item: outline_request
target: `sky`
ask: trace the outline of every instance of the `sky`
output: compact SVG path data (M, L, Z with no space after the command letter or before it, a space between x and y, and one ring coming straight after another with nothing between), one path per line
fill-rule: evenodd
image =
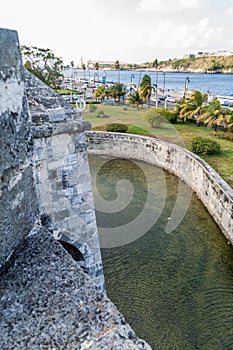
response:
M88 60L97 61L116 61L132 63L152 62L156 59L163 60L181 58L188 53L195 53L199 51L213 51L222 50L233 51L233 0L82 0L67 0L63 1L53 0L7 0L1 4L0 19L0 27L17 30L21 45L33 46L51 49L56 56L62 58L65 64L69 64L74 61L75 66L81 64L81 59L86 64Z

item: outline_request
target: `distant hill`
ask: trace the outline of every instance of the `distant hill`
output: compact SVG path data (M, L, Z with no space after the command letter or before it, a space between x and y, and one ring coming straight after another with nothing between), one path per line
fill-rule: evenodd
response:
M206 73L233 73L233 55L229 56L213 56L197 58L174 59L166 61L159 62L159 71L187 72Z
M155 63L158 63L158 71L178 72L211 73L218 73L233 74L233 54L228 56L211 56L190 58L176 59L170 59L166 61L161 61L153 62L137 63L119 63L119 70L140 70L157 71ZM107 69L116 70L115 63L110 62L106 62L100 61L98 64L100 69Z
M158 67L158 71L177 72L183 72L206 73L218 73L233 74L233 54L228 56L211 56L190 58L176 59L170 59L166 61L162 61L158 62ZM141 64L137 63L132 64L126 63L120 63L120 70L141 70L156 71L157 69L153 67L153 62L146 62ZM112 64L101 68L116 69Z

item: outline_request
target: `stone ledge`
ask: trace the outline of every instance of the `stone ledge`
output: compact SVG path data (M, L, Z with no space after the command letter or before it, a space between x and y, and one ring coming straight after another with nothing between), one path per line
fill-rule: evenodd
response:
M91 281L78 265L55 239L39 225L25 240L26 247L17 253L14 262L6 274L1 277L0 298L0 350L45 349L81 349L119 349L123 350L130 349L151 349L145 342L137 338L133 331L113 304Z

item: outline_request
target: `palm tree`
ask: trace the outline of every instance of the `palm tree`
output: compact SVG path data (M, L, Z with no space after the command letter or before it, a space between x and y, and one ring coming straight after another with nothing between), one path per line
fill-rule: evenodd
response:
M217 130L218 125L225 124L229 131L230 130L231 130L233 123L233 115L231 110L227 108L223 108L220 103L220 101L216 98L209 103L209 105L204 108L202 112L197 119L199 122L203 121L209 128L213 127L216 132Z
M115 65L115 69L118 70L118 82L120 82L120 65L119 60L116 60L115 64L113 65Z
M226 112L225 116L224 117L223 123L225 123L228 131L231 132L233 132L233 111L228 108L225 108Z
M105 85L99 85L95 90L94 94L94 98L96 99L100 98L101 100L102 101L103 101L106 95L106 92Z
M156 58L152 63L152 68L156 69L156 107L158 107L158 70L159 66L158 61Z
M106 96L109 101L109 97L111 96L111 88L110 87L106 87L105 85L105 98Z
M95 70L97 70L98 74L98 82L99 80L99 64L97 61L95 64Z
M156 85L154 84L152 84L151 77L148 75L144 75L142 79L142 81L140 85L140 94L141 98L144 98L147 102L148 100L148 106L150 109L150 101L151 95L153 91L156 91Z
M188 100L183 99L177 104L177 108L179 112L179 118L185 122L189 119L193 119L194 118L198 120L198 119L201 114L201 113L206 106L207 96L207 94L202 93L199 91L194 91L190 99Z
M157 69L158 67L158 61L156 58L152 63L152 68L156 69L155 68Z
M133 106L136 105L138 110L139 110L139 106L143 104L144 101L143 100L140 95L139 91L137 90L135 91L134 91L129 95L128 99L129 103L133 104Z
M120 102L121 98L123 98L123 104L124 102L124 98L127 92L127 91L124 84L119 82L115 84L114 83L114 87L113 85L111 89L111 94L113 98L119 102Z
M86 69L86 66L83 62L82 64L82 68L84 72L84 80L86 80L85 73Z

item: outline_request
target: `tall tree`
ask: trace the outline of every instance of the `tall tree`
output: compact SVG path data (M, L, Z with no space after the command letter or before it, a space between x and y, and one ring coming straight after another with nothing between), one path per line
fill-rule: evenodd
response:
M156 58L152 63L152 68L157 69L159 65L158 66L158 61Z
M95 70L97 70L98 80L99 82L99 64L97 61L95 64Z
M119 60L116 60L114 66L115 64L115 69L118 70L118 82L120 82L120 64Z
M64 64L61 58L55 56L53 52L49 49L38 48L36 47L21 46L21 50L22 56L24 63L25 68L28 70L42 81L53 89L58 88L59 84L63 77L62 71Z
M142 81L139 88L140 88L140 94L141 98L144 98L147 102L148 100L148 107L150 107L150 100L153 90L155 93L156 89L156 84L152 84L152 81L150 76L148 75L144 75L142 79Z
M156 58L152 63L152 68L156 69L156 107L158 107L158 70L159 66L158 61Z
M206 106L207 96L207 94L202 93L199 91L194 91L192 94L191 98L188 100L182 99L177 105L177 107L179 111L179 118L185 122L190 118L191 119L196 118L198 121L198 118L201 114L203 110Z
M120 102L122 97L123 101L124 104L124 98L127 92L125 85L123 83L117 82L119 83L113 84L115 85L111 87L111 94L114 99L119 102Z
M86 68L86 67L85 63L82 63L82 68L84 72L84 81L86 78L85 74Z
M209 104L209 105L204 108L202 112L197 119L199 122L203 122L209 127L213 127L215 131L217 131L217 127L222 124L226 125L226 128L230 131L231 131L233 123L233 112L228 108L223 108L220 103L218 99L213 99Z

